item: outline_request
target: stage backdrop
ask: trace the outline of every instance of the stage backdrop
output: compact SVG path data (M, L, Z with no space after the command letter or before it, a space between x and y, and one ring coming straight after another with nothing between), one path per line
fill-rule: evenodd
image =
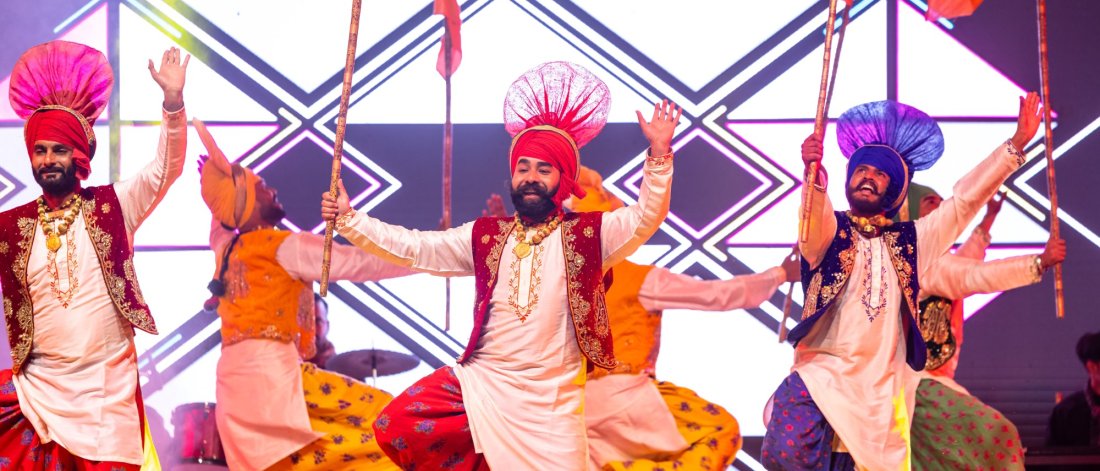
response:
M506 192L508 137L501 125L503 94L515 76L544 61L575 61L604 78L614 97L608 126L583 152L583 162L604 174L606 187L628 203L636 200L645 145L633 113L666 96L685 108L673 145L677 155L671 214L657 235L632 258L711 280L759 272L777 264L794 242L802 169L798 146L813 127L827 1L513 1L467 0L462 2L463 61L454 79L454 220L461 223L479 215L489 194ZM113 104L95 125L101 144L89 185L125 179L151 159L157 142L160 98L145 63L173 45L192 55L185 94L188 115L204 119L229 158L252 168L278 189L289 214L282 224L286 230L324 232L318 213L319 194L327 189L350 6L349 1L105 0L52 0L11 4L0 20L0 88L7 90L7 72L25 48L54 38L82 42L105 51L117 71ZM1051 281L1013 293L976 296L967 300L968 332L959 380L1020 424L1027 445L1039 444L1055 392L1077 389L1084 380L1071 348L1082 331L1099 326L1087 296L1097 278L1100 219L1088 190L1099 145L1100 105L1087 80L1095 75L1097 34L1088 20L1100 14L1093 1L1050 1L1052 65L1063 230L1072 254L1065 267L1068 320L1054 320ZM1013 133L1018 96L1038 86L1033 3L1026 0L988 1L974 18L926 23L922 0L860 0L853 2L830 117L858 103L889 98L917 106L940 120L948 146L941 162L914 178L949 197L955 180ZM344 177L356 207L386 221L420 229L437 228L441 213L441 155L444 83L434 69L443 24L428 1L364 1L347 136ZM172 411L181 404L214 400L214 373L220 345L218 316L200 310L214 262L208 247L209 214L199 196L196 160L205 150L192 131L185 172L136 236L138 275L163 334L137 336L144 395L162 448L168 450ZM783 298L778 294L757 309L716 312L666 312L659 377L694 389L736 415L748 442L735 467L756 470L763 404L790 368L791 348L775 341ZM453 280L448 330L443 280L424 275L379 283L333 285L330 298L333 341L338 352L376 348L413 353L423 361L416 370L378 380L376 385L395 394L436 367L451 363L468 338L473 289L471 279ZM993 230L990 259L1040 251L1049 234L1044 161L1036 157L1006 183L1007 201ZM39 195L23 151L22 124L4 100L0 105L0 209L11 208ZM835 180L845 173L831 127L824 162ZM845 207L842 186L836 182L828 189L835 205ZM1038 138L1026 150L1040 157L1045 146Z

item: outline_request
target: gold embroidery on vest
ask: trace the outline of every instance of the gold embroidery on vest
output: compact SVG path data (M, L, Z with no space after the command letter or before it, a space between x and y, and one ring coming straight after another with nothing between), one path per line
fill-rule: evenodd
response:
M912 292L911 282L913 274L913 269L903 255L901 247L897 245L898 241L899 233L893 232L888 232L883 235L883 239L886 244L899 280L899 284L904 296L904 298L914 319L919 321L919 308L913 304L914 293ZM913 250L909 246L908 250Z
M82 212L89 237L101 266L101 270L108 293L117 310L135 327L152 334L158 334L150 313L143 309L134 307L126 297L127 280L115 274L113 262L109 257L112 252L113 236L98 226L98 219L95 215L95 201L90 199L84 201ZM135 292L135 299L142 302L136 276L130 280ZM125 277L130 278L134 272L131 266ZM124 272L127 267L124 263Z
M9 300L5 299L5 313L8 319L15 318L21 331L19 336L12 344L13 372L19 372L31 349L33 336L33 313L30 294L27 285L26 279L30 253L38 222L36 218L21 218L16 222L20 233L20 240L17 244L19 250L14 259L12 269L17 279L21 281L22 286L18 287L22 294L23 301L17 306L12 306ZM9 338L11 338L11 326L9 326Z
M488 244L490 240L490 236L487 234L486 234L482 236L480 240L482 244Z
M594 229L590 226L584 228L583 233L586 237L590 238L594 236Z
M111 208L109 204L105 202L101 206L101 212L105 214L109 214L111 210Z
M585 263L584 257L577 253L574 246L576 239L574 229L580 219L576 218L562 223L561 227L567 277L567 295L578 344L587 357L597 366L614 367L615 363L603 349L603 343L600 339L605 339L610 332L606 315L606 306L598 305L597 309L603 308L602 313L598 312L595 320L597 324L596 332L590 332L584 328L584 320L590 314L593 307L581 294L581 286L580 273ZM597 338L593 338L590 334L594 334Z
M803 311L802 320L813 314L817 309L817 302L820 294L823 276L820 270L812 276L808 287L807 288L805 298L805 305Z
M5 241L0 241L0 254L7 254L9 250L9 244Z
M486 262L489 273L486 282L488 288L492 288L497 278L499 267L500 258L508 237L514 228L514 224L509 220L503 219L498 221L498 231L497 235L493 237L494 244L488 255ZM492 293L487 293L490 297Z

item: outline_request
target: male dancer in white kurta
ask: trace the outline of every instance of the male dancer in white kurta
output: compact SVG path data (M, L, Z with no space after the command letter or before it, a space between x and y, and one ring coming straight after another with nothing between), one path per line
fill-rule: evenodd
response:
M9 334L16 332L13 322L21 323L22 334L11 338L15 371L0 373L0 397L13 391L18 397L18 408L0 407L0 444L14 445L16 433L25 450L0 448L0 457L20 469L38 469L33 466L79 467L83 469L137 469L143 462L143 439L134 327L156 333L133 272L132 257L133 236L183 170L186 145L186 121L182 97L188 56L181 61L179 49L166 50L158 71L150 60L149 71L164 93L163 118L156 157L132 177L105 187L81 188L80 181L87 178L95 143L93 134L84 141L69 141L56 116L36 126L31 124L42 113L57 113L62 119L80 114L74 109L39 111L28 122L27 138L35 177L45 192L39 219L19 219L18 228L4 223L0 252L21 251L13 265L22 286L4 286L5 309L10 314L16 289L29 294L29 309L7 317ZM53 42L31 49L51 55L73 51L73 43ZM78 61L62 74L90 74L86 62ZM54 213L77 214L63 231ZM77 44L83 49L74 54L84 59L101 53ZM81 124L73 125L81 137L92 129ZM119 215L119 211L125 227L108 223ZM11 234L24 239L16 245L9 242ZM93 123L95 116L80 116ZM49 77L39 77L42 83L49 83ZM129 253L125 261L115 257Z
M572 213L586 219L561 215L561 202L573 194L585 194L576 185L582 125L562 122L564 117L599 115L588 108L577 114L556 110L534 117L515 136L511 158L513 199L519 222L501 218L483 219L443 232L421 232L390 225L349 209L342 187L338 200L326 194L322 214L329 221L340 215L337 230L352 243L372 253L417 270L447 276L475 275L486 262L474 256L478 246L498 241L487 264L494 272L488 280L479 275L479 282L501 280L480 302L487 303L487 320L476 328L466 355L453 367L444 367L398 395L374 425L386 454L405 469L579 470L587 466L583 396L587 362L615 363L588 334L607 326L601 286L581 286L575 273L586 266L599 271L623 260L655 233L668 211L673 160L669 145L680 112L670 103L660 103L648 124L638 112L639 123L650 144L650 154L643 167L643 179L638 203L609 213ZM589 88L591 76L540 83L541 78L560 73L588 74L575 66L552 63L531 71L533 95L555 97L562 89L541 93L544 86L575 85L564 93L576 93L558 102L580 107L607 100L604 84ZM583 240L596 240L594 260L584 259L573 247ZM585 290L601 292L594 304L574 297ZM454 415L444 416L440 406L453 408ZM476 233L491 224L494 232ZM610 332L599 332L603 339L610 340ZM441 390L452 394L442 399Z
M919 377L912 371L924 368L925 349L914 319L917 281L946 250L1005 179L1025 161L1021 149L1033 137L1038 125L1038 97L1033 93L1021 101L1017 133L954 185L954 196L929 215L913 223L890 224L888 219L901 207L914 163L911 152L928 152L920 147L925 136L899 146L889 141L917 126L935 126L931 119L917 110L894 103L884 107L873 104L856 106L847 131L838 123L838 134L844 132L852 146L840 145L851 157L846 185L851 212L835 212L822 186L803 188L812 204L808 241L800 243L807 300L803 322L790 333L796 344L792 373L776 392L762 452L763 463L770 469L850 469L887 470L910 469L909 427ZM802 146L805 164L821 161L822 136L813 135ZM876 108L890 110L879 117L878 122L891 124L883 132L873 133L866 117ZM822 168L817 181L827 182ZM938 156L922 161L929 166Z

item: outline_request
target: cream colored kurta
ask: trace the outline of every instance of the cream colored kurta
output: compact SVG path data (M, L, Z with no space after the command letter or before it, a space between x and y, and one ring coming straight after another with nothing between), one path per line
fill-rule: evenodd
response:
M1034 265L1034 255L1025 255L987 262L983 261L990 241L988 236L976 229L955 254L945 254L935 262L921 281L921 297L937 296L954 300L951 316L951 327L956 343L956 352L946 363L934 370L921 372L922 378L934 379L959 392L969 394L967 390L954 380L961 352L965 322L963 304L965 298L974 294L1004 291L1036 283L1042 279Z
M109 461L140 465L143 461L142 434L136 399L138 388L137 356L133 340L133 329L117 310L106 288L98 257L87 232L82 213L69 229L56 256L59 290L76 290L66 308L50 287L53 278L48 272L48 251L40 227L36 232L29 259L27 278L34 314L34 336L30 354L20 373L13 377L21 409L44 444L54 441L76 456L92 461ZM186 146L186 115L183 109L165 113L156 158L131 178L114 185L123 213L130 246L134 232L163 198L169 187L182 172ZM67 254L71 248L73 252L72 264ZM70 272L75 283L68 282Z
M263 470L325 435L312 430L303 392L299 352L295 344L267 339L247 339L222 348L217 368L217 419L219 432L229 468L243 470ZM329 280L374 281L413 274L412 270L387 263L352 246L333 244ZM276 261L293 277L308 282L319 281L324 239L312 233L296 233L288 236L276 251ZM211 247L216 248L215 253L222 253L223 248L232 238L233 234L214 221L211 230Z
M898 285L897 274L881 238L869 239L857 236L853 241L857 248L853 270L830 310L796 347L793 371L799 373L816 404L854 459L859 469L876 470L909 469L908 429L920 376L907 366L900 315L911 315ZM945 253L967 224L1007 177L1018 167L1017 152L1007 142L955 184L953 197L943 202L940 208L916 222L918 260L917 267L918 279L924 280L932 263ZM804 259L814 268L818 265L836 234L837 222L830 202L821 188L813 190L815 214L808 241L800 245Z
M587 381L585 388L586 397L585 418L589 431L589 471L599 471L606 463L626 461L662 453L673 454L681 452L688 447L652 377L646 374L611 374ZM687 275L674 273L664 268L655 268L647 274L639 290L638 298L645 311L658 312L668 309L686 309L702 311L723 311L757 307L772 295L785 279L785 273L781 267L774 267L762 273L735 277L728 280L702 280ZM603 431L613 429L612 433L590 433L596 429Z
M492 294L488 320L476 350L468 361L453 368L459 381L475 447L494 469L508 470L573 471L585 468L587 452L583 411L585 367L575 337L566 296L564 258L560 228L545 238L533 255L519 260L511 253L516 239L510 235L502 253L497 284ZM450 276L473 275L472 222L448 231L422 232L389 225L357 212L337 225L341 235L362 248L417 270ZM671 160L650 159L646 162L639 203L603 215L601 238L604 267L611 267L632 253L655 232L667 213L672 169ZM509 301L515 292L518 306L530 306L536 294L539 298L526 321L521 323Z

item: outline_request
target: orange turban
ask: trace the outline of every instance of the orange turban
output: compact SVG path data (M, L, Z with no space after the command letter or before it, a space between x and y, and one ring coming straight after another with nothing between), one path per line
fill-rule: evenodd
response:
M203 123L197 119L193 119L193 124L209 155L200 168L201 178L200 178L202 198L210 210L214 218L227 227L238 228L246 221L250 219L255 207L255 188L260 179L253 171L238 164L230 164Z

